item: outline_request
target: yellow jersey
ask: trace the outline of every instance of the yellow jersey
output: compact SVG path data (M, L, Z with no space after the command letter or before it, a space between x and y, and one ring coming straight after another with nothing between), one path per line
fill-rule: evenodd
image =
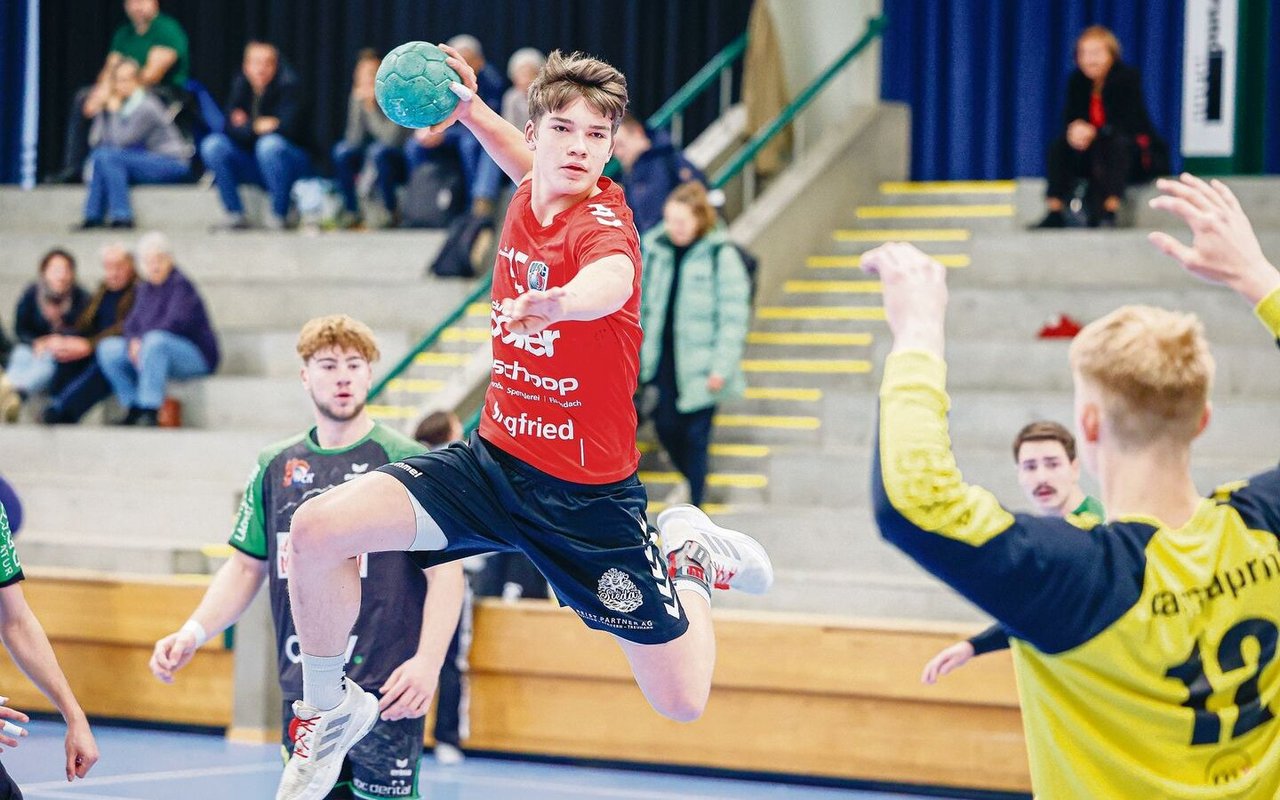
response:
M1280 664L1277 660L1280 599L1280 468L1222 487L1204 500L1187 524L1172 529L1154 518L1134 516L1092 525L1084 537L1071 521L1008 512L988 491L964 483L949 446L944 361L924 351L902 351L888 357L884 371L872 488L877 521L883 536L1002 623L1010 633L1034 790L1042 800L1112 799L1121 800L1275 800L1280 794ZM1258 315L1280 337L1280 290L1259 304Z

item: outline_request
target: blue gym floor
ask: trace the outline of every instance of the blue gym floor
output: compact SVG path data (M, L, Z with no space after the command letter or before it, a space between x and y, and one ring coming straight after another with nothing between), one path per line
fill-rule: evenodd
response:
M64 780L63 726L59 723L34 721L20 747L3 753L4 766L22 787L26 800L211 800L272 798L281 768L278 746L229 744L218 736L105 726L94 727L102 758L87 779L70 784ZM441 768L428 757L421 772L420 789L424 800L763 800L912 800L921 796L715 778L673 775L472 757L459 766Z

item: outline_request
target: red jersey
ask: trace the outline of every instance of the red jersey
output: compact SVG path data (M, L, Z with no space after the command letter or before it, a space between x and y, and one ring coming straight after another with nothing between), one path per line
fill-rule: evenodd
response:
M508 208L493 274L491 324L493 364L479 431L485 440L543 472L574 483L601 484L623 480L635 471L640 457L636 445L637 420L632 398L637 387L639 352L642 336L639 318L641 263L639 237L620 186L603 177L596 184L602 191L558 214L549 225L542 227L531 208L531 180L520 184ZM569 283L583 267L615 253L628 256L635 267L632 294L621 309L594 321L562 321L535 335L511 334L499 303L529 290L546 290Z

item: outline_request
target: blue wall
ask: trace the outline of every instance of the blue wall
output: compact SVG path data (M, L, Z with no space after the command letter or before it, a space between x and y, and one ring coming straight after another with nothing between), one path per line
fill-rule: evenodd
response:
M0 0L0 51L0 183L16 182L19 178L20 168L23 92L23 81L25 65L25 29L27 22L27 0Z
M1067 76L1074 67L1074 41L1086 26L1100 23L1113 29L1121 43L1124 60L1140 69L1153 122L1176 152L1180 134L1184 0L884 0L884 8L891 21L883 44L882 98L907 102L912 108L912 177L919 180L994 179L1043 174L1046 148L1060 125ZM1280 163L1280 144L1270 148Z

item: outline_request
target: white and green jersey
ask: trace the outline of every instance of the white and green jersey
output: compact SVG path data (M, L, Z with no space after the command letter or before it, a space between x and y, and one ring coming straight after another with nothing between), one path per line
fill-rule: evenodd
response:
M299 645L289 605L287 543L292 515L303 502L344 482L356 479L386 464L426 451L424 447L379 423L361 441L342 449L324 449L316 443L314 430L263 449L247 486L229 544L249 556L270 562L269 587L276 634L280 684L288 698L302 697L302 676ZM393 670L416 652L420 634L426 586L423 570L414 564L407 552L384 552L359 557L363 594L360 613L350 636L347 651L347 674L362 686L379 687Z
M0 587L8 586L24 579L20 561L12 540L12 535L4 505L0 502Z

